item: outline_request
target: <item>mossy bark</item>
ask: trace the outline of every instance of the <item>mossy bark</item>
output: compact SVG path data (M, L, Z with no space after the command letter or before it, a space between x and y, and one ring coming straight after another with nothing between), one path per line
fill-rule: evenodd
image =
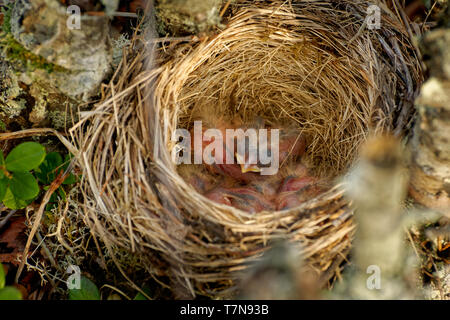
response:
M0 112L3 119L11 119L20 115L28 120L28 126L48 126L61 127L63 119L70 119L70 112L66 116L66 111L98 94L101 83L111 72L112 49L109 38L110 22L108 16L80 16L80 29L69 28L67 22L71 14L59 0L16 0L5 14L0 38L1 56L0 56L2 68L8 70L5 77L0 80Z
M220 9L223 2L222 0L157 0L156 5L157 15L160 22L159 33L169 33L170 35L177 36L189 34L196 34L207 31L220 24Z

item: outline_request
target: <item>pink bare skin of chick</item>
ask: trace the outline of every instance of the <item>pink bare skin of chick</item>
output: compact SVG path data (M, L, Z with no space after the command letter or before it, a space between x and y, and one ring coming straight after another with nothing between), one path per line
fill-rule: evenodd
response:
M210 119L203 122L203 134L209 128L217 128L222 134L223 140L218 142L223 145L222 154L212 155L215 163L205 166L209 172L223 177L226 183L221 183L221 187L209 189L211 184L196 176L191 183L197 190L216 203L232 206L241 210L254 213L266 210L284 209L297 206L303 202L306 195L317 193L316 188L310 188L317 180L307 174L307 169L302 165L294 167L293 174L284 179L283 183L279 187L279 174L275 176L261 176L259 164L253 165L240 165L236 163L232 164L225 164L227 157L236 160L238 154L234 155L228 150L225 142L226 136L226 129L240 128L245 129L241 121L226 121L222 119L213 119L209 116L203 115L203 118ZM280 129L279 158L279 163L282 164L286 161L300 158L305 153L306 145L306 139L300 134L298 129ZM255 129L264 128L263 124L257 122L256 126L245 126L246 128L255 127ZM203 149L214 141L203 141L202 145ZM240 155L240 159L248 160L248 154ZM269 127L269 142L272 130ZM233 150L237 150L236 142ZM256 146L249 146L248 150ZM311 190L306 193L306 189Z
M258 165L252 165L248 166L235 164L214 164L206 167L213 173L229 176L241 182L248 183L259 183L264 181L268 178L260 175ZM294 135L286 135L282 134L280 138L279 149L279 163L282 164L289 158L287 157L294 159L300 157L304 154L306 146L306 142L304 138L296 134ZM222 162L226 163L226 155L231 152L225 148L225 144L224 145ZM249 159L247 154L242 157L246 161ZM231 155L232 159L235 156ZM235 145L235 151L237 148Z
M305 202L315 197L320 194L323 190L319 185L310 184L297 191L284 192L280 194L275 201L276 207L278 211L286 210L298 207Z
M249 213L256 213L267 210L268 211L272 211L276 208L273 203L265 199L264 196L252 188L248 187L238 187L234 188L217 188L212 190L204 195L209 199L220 204L228 205Z
M304 136L299 135L297 131L293 131L283 132L280 137L279 152L279 161L282 165L288 158L292 159L296 159L300 157L305 153L306 147L306 140Z
M225 141L226 135L226 129L232 129L234 125L220 122L217 129L222 133L223 138L224 139L218 142L223 145L222 155L218 154L213 154L213 164L204 164L208 171L214 174L218 174L226 177L230 177L240 182L247 183L253 181L258 180L260 176L259 173L251 172L243 172L241 166L238 164L234 154L229 150L227 149ZM214 138L210 138L212 140L208 141L203 140L202 148L202 152L209 145L214 142ZM233 159L234 163L232 164L227 164L227 154L230 159ZM209 128L203 128L203 134L207 129Z
M275 201L277 210L286 210L300 206L300 205L321 193L324 189L320 180L310 175L310 174L307 168L301 164L296 164L293 170L288 168L287 172L289 173L279 188L279 194Z
M221 141L215 141L213 137L208 141L202 140L202 152L210 144L214 142L218 142L223 145L222 154L213 154L213 164L205 165L209 171L213 173L231 177L242 183L250 183L256 181L263 181L260 175L261 167L257 164L238 164L238 160L248 162L250 157L248 153L249 150L258 151L258 145L250 145L250 141L246 147L246 154L238 155L237 148L237 138L233 141L227 141L226 129L240 129L244 130L251 129L265 129L264 119L257 117L245 125L244 122L238 115L232 119L224 117L217 118L216 115L207 110L197 110L196 118L202 121L202 137L207 129L217 129L222 135ZM279 164L283 164L288 158L293 159L300 157L304 154L306 147L306 140L297 128L290 126L292 128L280 129L279 146ZM268 128L269 137L267 141L271 141L271 135L272 129ZM227 165L227 159L234 159L234 163ZM235 150L230 150L231 148L226 142L234 144L233 149ZM252 163L258 159L253 159ZM270 150L270 142L268 146Z
M301 157L305 153L306 149L306 138L300 134L298 130L294 130L290 129L289 130L279 129L280 131L279 141L278 148L278 161L279 165L283 165L286 161L291 160L295 160ZM258 172L258 170L251 170L264 167L265 166L256 161L252 161L255 165L244 165L240 166L244 169L248 167L251 169L243 172ZM246 149L246 153L240 157L242 161L248 162L250 157L247 150L254 150L257 154L258 150L258 146L248 145ZM271 145L273 128L269 128L267 142L268 154L272 154Z

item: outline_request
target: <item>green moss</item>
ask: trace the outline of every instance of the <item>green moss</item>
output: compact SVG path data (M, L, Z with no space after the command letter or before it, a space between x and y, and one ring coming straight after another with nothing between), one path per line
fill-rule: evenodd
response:
M11 16L14 3L10 3L1 9L3 16L2 34L0 36L0 45L8 61L22 63L24 67L35 69L43 69L50 73L54 71L64 72L68 70L49 62L44 58L31 52L25 48L18 42L14 38L11 32Z
M12 100L12 99L5 102L4 102L0 100L0 109L3 114L7 117L11 119L17 117L21 114L22 110L26 109L26 102L24 99Z
M35 69L41 69L46 70L49 74L55 71L60 72L66 72L67 70L62 67L49 62L44 58L29 51L23 47L20 43L16 41L10 33L3 33L1 36L0 45L8 61L19 63L22 63L24 67Z
M1 11L3 14L3 24L1 28L3 32L8 33L6 34L11 33L11 25L10 20L11 22L11 17L12 9L14 4L12 3L5 5L5 7L2 7Z
M58 129L63 129L70 125L72 122L69 114L66 114L66 112L58 110L54 110L49 112L48 116L52 123L53 128Z
M219 15L221 0L158 0L156 7L156 12L158 20L158 30L164 34L169 33L173 35L177 35L194 34L207 31L220 24L221 19Z

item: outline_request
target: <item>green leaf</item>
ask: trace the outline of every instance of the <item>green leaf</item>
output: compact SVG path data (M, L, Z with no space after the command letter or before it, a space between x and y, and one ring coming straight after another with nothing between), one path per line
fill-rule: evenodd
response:
M4 199L6 192L7 189L9 185L9 179L8 179L4 177L0 179L0 202Z
M81 276L80 283L80 289L70 289L69 292L69 300L100 300L101 298L100 293L97 287L92 281L87 278L83 276Z
M49 152L45 158L45 161L47 164L50 169L53 170L63 165L63 160L61 155L57 152L51 152L50 154Z
M27 200L27 201L19 199L13 195L13 194L10 189L11 188L7 188L5 196L3 200L3 204L8 208L14 210L21 209L25 208L28 204L32 202L33 201Z
M51 196L49 201L46 207L46 211L50 211L58 206L58 202L62 197L62 200L65 200L65 195L64 191L60 186L57 190L57 192L54 192ZM62 193L64 196L63 198L61 195Z
M66 179L65 179L63 183L64 185L68 185L75 184L77 181L77 177L75 175L71 174L69 174Z
M60 197L63 201L66 201L66 194L65 190L61 187L59 187L58 190L57 190Z
M56 152L50 152L45 158L45 159L39 167L39 170L36 170L35 174L39 181L44 184L49 184L54 181L57 175L63 168L63 162L62 158L60 154Z
M4 288L6 281L6 276L4 268L2 264L0 262L0 289Z
M135 297L133 300L148 300L140 291ZM150 296L150 289L148 287L144 287L142 290L149 296Z
M3 179L4 175L5 175L3 170L5 169L5 163L4 156L2 150L0 150L0 179Z
M45 158L45 148L41 145L37 143L33 142L26 142L19 145L12 150L8 155L5 161L7 170L13 172L26 172L36 168L42 163Z
M39 188L38 184L36 180L32 174L28 172L15 172L12 177L9 187L14 196L19 199L26 200L31 200L35 198L39 193Z
M20 291L16 288L11 286L7 286L2 289L0 289L0 300L22 300L22 295Z
M72 154L68 153L64 158L64 164L63 166L64 170L67 169L67 168L69 165L71 161L74 157Z

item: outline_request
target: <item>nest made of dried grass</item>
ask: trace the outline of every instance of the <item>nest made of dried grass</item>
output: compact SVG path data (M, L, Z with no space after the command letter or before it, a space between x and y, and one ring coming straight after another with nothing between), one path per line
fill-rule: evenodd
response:
M422 75L416 52L411 42L412 32L399 7L393 3L393 11L381 2L381 30L367 30L364 21L370 1L238 1L224 29L202 39L194 37L187 41L160 41L161 45L156 51L144 50L159 40L135 38L130 55L125 55L118 71L106 89L102 100L92 111L81 114L81 120L71 131L79 150L77 156L83 171L83 184L85 221L108 248L120 247L140 254L149 273L159 281L167 277L192 296L198 293L216 297L229 293L239 272L245 268L245 263L259 256L272 239L282 238L301 243L304 249L302 254L322 278L323 285L331 278L345 257L350 247L354 227L351 220L352 210L343 196L345 188L338 184L330 190L294 209L278 212L264 212L254 215L209 201L182 179L171 159L173 129L190 127L195 108L210 106L217 116L238 114L245 119L255 114L274 121L295 121L310 138L307 156L320 175L331 179L345 172L354 160L361 144L371 132L393 131L400 136L409 130L413 116L413 103Z

